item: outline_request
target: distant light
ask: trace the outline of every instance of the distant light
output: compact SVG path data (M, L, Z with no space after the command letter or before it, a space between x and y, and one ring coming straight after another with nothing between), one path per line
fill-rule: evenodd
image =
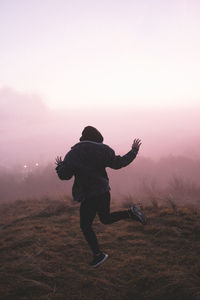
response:
M36 163L35 165L36 167L39 166L39 163Z
M24 168L27 168L27 165L24 165Z

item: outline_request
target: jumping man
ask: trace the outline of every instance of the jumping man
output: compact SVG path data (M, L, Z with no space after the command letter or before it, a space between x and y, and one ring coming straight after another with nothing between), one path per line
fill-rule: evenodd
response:
M70 151L66 155L63 161L61 157L56 157L56 170L58 175L61 180L69 180L74 176L75 178L72 190L73 199L81 203L80 208L80 226L86 240L91 248L93 255L93 259L90 264L92 267L96 267L106 260L109 256L100 250L97 238L92 228L92 223L97 213L102 224L111 224L123 219L132 219L140 222L144 225L147 223L144 213L138 207L134 206L127 210L119 211L110 213L110 189L108 176L105 169L109 167L113 169L119 169L128 165L135 159L141 145L141 139L134 139L131 150L123 156L115 155L115 152L108 146L103 143L103 137L97 129L91 126L86 126L83 131L79 142L72 147Z

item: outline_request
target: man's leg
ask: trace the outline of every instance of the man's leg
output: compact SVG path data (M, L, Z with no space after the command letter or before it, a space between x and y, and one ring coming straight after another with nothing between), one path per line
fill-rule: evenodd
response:
M96 255L100 253L100 251L98 243L97 238L92 228L92 224L94 219L96 215L96 206L95 199L86 199L85 201L81 203L80 210L80 226L85 238L89 245L94 255Z
M110 213L110 193L108 192L99 197L97 203L97 210L100 220L103 224L111 224L120 220L130 218L134 220L134 221L138 221L145 225L147 224L147 219L145 215L140 209L140 208L134 205L127 210L119 211Z
M130 216L128 212L128 210L119 211L110 213L110 192L106 192L106 193L98 197L97 206L97 212L99 216L100 221L104 224L111 224L120 220L130 218Z

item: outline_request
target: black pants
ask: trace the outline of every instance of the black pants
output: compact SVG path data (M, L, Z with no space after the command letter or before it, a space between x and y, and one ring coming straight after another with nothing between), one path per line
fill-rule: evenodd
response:
M80 226L85 237L85 238L89 245L94 255L100 252L100 251L98 243L97 238L92 228L92 224L95 217L97 213L101 222L104 224L111 224L120 220L129 218L129 215L127 210L123 211L119 211L110 213L110 194L111 193L107 192L106 193L97 197L93 198L89 198L82 202L80 208Z

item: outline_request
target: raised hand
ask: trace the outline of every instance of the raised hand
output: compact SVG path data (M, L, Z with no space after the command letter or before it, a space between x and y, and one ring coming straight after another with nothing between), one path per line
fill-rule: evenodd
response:
M55 160L56 161L55 164L58 165L62 163L62 157L61 156L57 156Z
M132 146L132 149L136 149L138 152L141 145L142 144L140 139L134 139Z

